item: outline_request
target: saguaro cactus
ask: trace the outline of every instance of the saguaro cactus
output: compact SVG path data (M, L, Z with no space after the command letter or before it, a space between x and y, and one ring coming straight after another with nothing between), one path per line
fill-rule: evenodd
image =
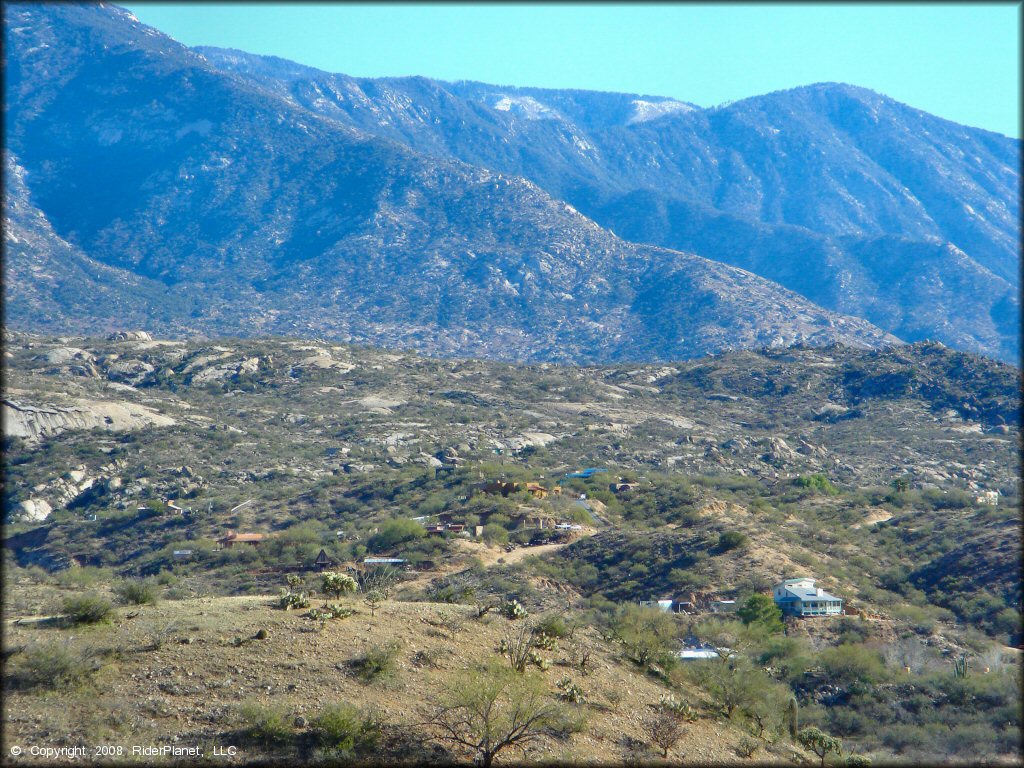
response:
M799 729L799 706L795 697L790 697L787 706L786 718L789 732L793 741L797 741L797 736Z

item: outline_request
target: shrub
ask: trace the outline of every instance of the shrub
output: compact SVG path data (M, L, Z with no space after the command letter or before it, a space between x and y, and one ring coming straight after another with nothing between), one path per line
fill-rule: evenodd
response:
M258 743L266 745L281 744L287 742L292 734L292 727L289 721L289 713L281 707L261 704L257 702L247 702L240 707L240 713L245 725L245 732L250 739Z
M823 493L827 495L837 495L840 491L829 480L824 474L816 473L811 475L798 477L794 480L794 484L801 488Z
M151 582L139 580L127 580L122 582L115 587L115 593L123 604L137 605L150 604L155 604L157 601L157 592L154 585Z
M351 660L350 665L358 679L367 684L375 680L389 676L394 670L399 647L397 643L392 643L371 646L363 655Z
M319 742L325 747L351 755L359 755L371 752L378 744L382 727L373 713L365 713L354 705L346 703L325 706L320 715L312 721L312 731Z
M60 572L56 578L58 584L63 587L68 588L82 588L93 587L99 583L108 579L110 575L106 569L91 567L83 567L69 568Z
M878 653L862 645L846 644L823 650L819 655L819 661L827 674L832 680L841 684L863 683L874 684L884 679L886 673L883 660Z
M745 546L749 540L745 534L737 531L726 531L719 534L718 545L719 551L724 552L739 548Z
M509 534L506 528L499 524L491 522L483 527L482 535L485 542L489 544L506 545L509 543Z
M109 622L113 611L113 606L109 601L94 593L89 593L84 595L71 596L64 599L62 605L62 612L69 621L74 624L92 624Z
M84 647L75 647L65 642L51 642L27 648L21 655L13 677L17 684L29 688L38 687L53 690L65 690L81 684L94 674L100 667L99 653L95 649Z
M392 549L403 543L426 537L426 531L424 527L414 520L406 519L395 519L387 522L381 527L378 533L370 537L367 541L368 548L374 552L381 552Z
M761 741L759 740L748 737L744 737L736 747L736 752L738 756L745 758L749 758L753 756L761 746Z
M679 741L685 733L685 727L681 718L671 711L664 708L657 708L648 716L641 721L641 727L649 742L661 750L663 758L668 758L669 752Z
M483 673L455 677L428 718L428 724L433 738L473 751L475 763L489 767L499 753L524 749L563 720L559 705L552 703L547 687L542 679L531 674L517 674L511 670L492 667Z
M673 665L677 659L675 653L678 643L679 629L672 615L653 608L630 605L622 609L615 617L613 628L615 637L623 643L627 654L634 662L645 667L650 664L655 663L667 668Z
M553 638L563 638L570 634L563 618L560 615L552 614L539 619L536 626L538 632Z

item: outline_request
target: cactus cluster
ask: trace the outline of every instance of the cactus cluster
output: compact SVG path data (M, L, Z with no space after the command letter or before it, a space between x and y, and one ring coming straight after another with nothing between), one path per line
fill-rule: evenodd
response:
M315 620L320 619L342 619L347 618L356 612L354 609L332 604L326 604L319 608L311 608L307 614L308 617Z
M564 700L570 703L579 705L585 703L585 698L583 690L580 686L567 677L564 677L555 684L560 692L560 697Z
M691 721L696 720L696 713L688 703L679 701L671 694L662 694L659 701L657 708L662 711L670 713L684 720Z
M279 597L279 607L285 610L295 609L308 608L310 604L309 598L305 592L294 592L283 590Z
M954 675L959 678L965 678L968 676L969 668L969 662L966 654L961 654L961 657L953 659Z
M526 618L528 615L528 611L518 601L514 599L504 604L502 611L503 615L510 619L517 619Z

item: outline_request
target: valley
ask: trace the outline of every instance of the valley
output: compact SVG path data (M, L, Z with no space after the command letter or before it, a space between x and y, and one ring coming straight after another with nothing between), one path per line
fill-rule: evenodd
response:
M767 761L806 760L784 731L751 741L751 714L722 715L713 685L693 663L671 660L680 637L732 632L754 662L743 680L798 699L802 719L881 759L948 759L980 750L998 760L1009 742L975 723L952 741L935 742L920 715L907 711L898 730L865 730L871 698L932 696L934 719L984 712L948 699L954 659L972 659L971 696L994 696L1018 674L1020 562L1017 370L930 343L872 351L839 347L746 351L668 365L569 367L419 357L408 353L286 338L169 343L133 331L100 338L6 334L5 423L20 430L6 437L5 623L14 670L53 648L97 669L67 691L85 697L102 679L109 707L132 680L168 680L143 697L153 711L136 726L156 736L171 724L190 743L238 743L263 755L314 754L319 738L311 725L338 696L387 725L374 737L394 760L438 759L446 743L415 727L468 666L482 674L502 660L500 639L555 617L578 628L536 673L549 687L567 678L587 691L586 702L561 713L586 720L580 731L546 728L522 759L619 760L654 754L643 718L621 722L641 698L657 713L661 696L674 696L694 708L675 755L727 763L752 746ZM808 575L843 600L844 617L787 620L785 636L762 635L711 605L741 605L790 576ZM331 599L322 592L316 559L360 579L375 569L393 570L394 583L371 612L360 591L337 601L345 619L314 618ZM7 682L28 719L7 720L8 739L26 740L62 728L42 689L13 670ZM75 595L120 605L103 624L66 627L67 601ZM294 690L260 660L284 643L303 682ZM377 683L352 678L361 647L384 655L389 670ZM88 728L116 737L126 725L91 719L67 728L68 745ZM590 673L571 673L579 641L601 662ZM697 606L677 615L637 605L665 597ZM263 742L253 721L272 716L286 724L273 741ZM311 593L305 610L280 611L278 594ZM637 655L635 626L649 626L652 655ZM240 684L208 696L226 663ZM167 628L163 650L144 651L143 637ZM254 544L230 543L231 534L260 534ZM418 691L419 710L403 700L407 685ZM517 620L500 614L515 603L528 615ZM417 615L425 629L394 633ZM134 609L125 594L147 597ZM271 640L251 640L262 627Z

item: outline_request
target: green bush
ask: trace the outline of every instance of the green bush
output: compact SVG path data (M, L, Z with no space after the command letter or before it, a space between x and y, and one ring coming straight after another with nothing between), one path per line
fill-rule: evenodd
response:
M505 527L497 523L491 522L483 527L482 535L485 542L489 544L506 545L509 541L509 533Z
M630 605L619 610L613 621L613 631L615 636L625 647L628 657L638 664L645 667L653 663L668 668L674 665L677 660L675 653L679 644L679 628L672 615L653 608Z
M322 746L350 755L361 755L369 753L376 747L379 741L381 729L380 723L374 715L365 713L355 706L348 703L325 706L320 715L312 721L312 731Z
M120 601L124 604L134 605L153 604L157 603L157 591L154 585L150 581L134 580L126 580L117 585L114 590Z
M863 645L851 644L844 644L831 648L824 649L819 655L819 661L827 674L833 681L841 684L862 683L873 684L884 680L886 672L883 660L878 653Z
M392 674L395 668L395 663L399 650L399 645L393 642L382 645L373 645L363 654L351 661L350 665L358 679L365 683L370 683L378 679L387 677Z
M53 641L31 647L26 650L17 657L17 664L13 665L14 672L13 679L18 685L28 688L38 687L53 690L66 690L84 682L94 674L101 666L99 652L91 648L73 646L66 642Z
M816 473L811 475L798 477L794 480L794 484L801 488L818 492L828 495L837 495L839 491L824 474Z
M79 589L93 587L110 578L110 572L106 569L85 566L81 567L69 568L58 573L56 580L59 585L66 588L74 588Z
M84 595L69 596L62 601L62 612L68 621L74 624L87 624L106 623L111 620L113 606L109 601L94 593L88 593Z
M417 540L426 536L426 530L422 525L412 519L395 519L387 522L381 527L378 533L370 537L367 541L367 545L370 551L380 553L394 548L403 543Z
M554 638L564 638L570 633L563 618L557 614L552 614L540 618L536 624L536 628L538 632L546 636Z
M749 540L745 534L737 531L725 531L720 534L718 540L718 547L719 551L724 552L739 548L745 546Z
M282 707L262 704L257 702L246 702L240 708L240 714L245 725L245 733L252 741L265 745L283 744L290 740L293 733L289 713Z

